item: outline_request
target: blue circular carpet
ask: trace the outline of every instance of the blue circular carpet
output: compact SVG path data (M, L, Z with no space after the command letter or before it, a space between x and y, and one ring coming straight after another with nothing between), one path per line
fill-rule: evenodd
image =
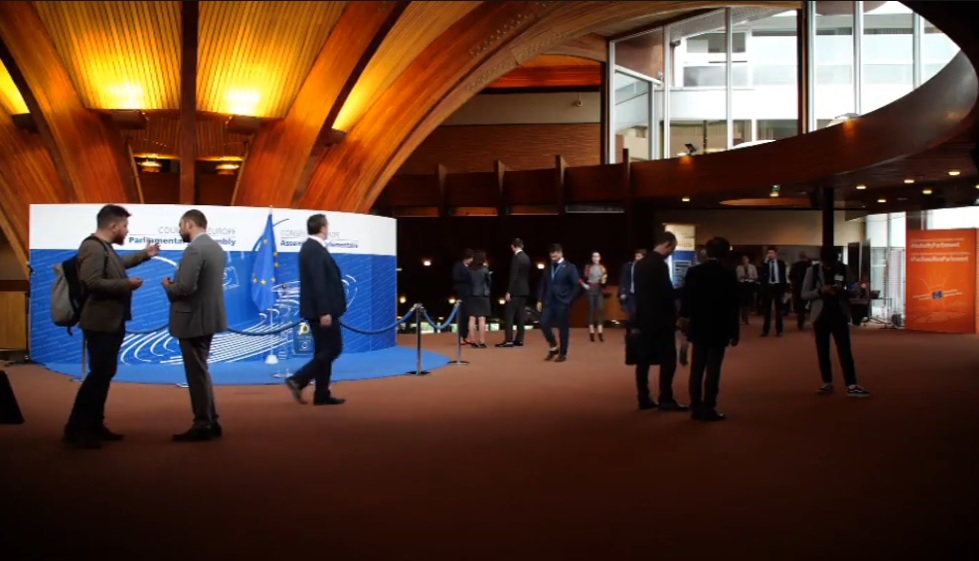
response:
M360 380L403 375L416 369L416 348L395 346L385 349L367 352L343 354L334 364L332 382ZM287 375L294 373L309 360L302 357L280 361L278 365L268 365L261 361L251 361L212 363L209 368L215 385L262 385L283 383L276 375ZM181 384L186 382L182 364L173 365L151 364L130 364L120 363L114 382L154 384ZM445 355L423 350L423 369L429 371L446 366L451 359ZM55 372L72 376L82 376L82 366L77 363L49 363L42 365Z

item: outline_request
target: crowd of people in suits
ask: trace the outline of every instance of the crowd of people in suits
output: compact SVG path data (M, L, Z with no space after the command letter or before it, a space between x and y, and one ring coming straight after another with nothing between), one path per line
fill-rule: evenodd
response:
M804 257L789 269L774 246L768 249L761 271L746 258L736 267L727 266L732 246L724 237L708 240L697 265L687 270L682 286L675 288L667 261L677 247L676 235L664 230L655 238L653 250L637 249L632 260L621 268L617 297L628 316L626 342L626 363L634 366L639 408L689 412L695 420L718 421L726 417L716 409L723 361L728 348L739 345L742 325L748 325L747 299L757 294L762 303L763 319L762 336L770 335L773 315L776 335L783 335L783 307L790 289L803 327L807 317L812 323L822 382L818 394L834 393L829 352L829 339L835 341L848 397L870 396L857 382L849 335L851 320L850 296L866 284L856 284L834 248L824 248L816 264ZM566 261L560 244L549 247L550 264L546 267L536 294L541 330L549 348L545 360L559 362L568 360L571 305L582 292L589 298L588 322L590 339L604 341L603 291L608 275L597 251L582 271ZM468 250L452 272L456 293L461 302L460 337L473 346L484 348L491 275L485 265L485 253ZM496 347L523 346L526 303L530 293L530 263L520 239L515 239L502 329L505 338ZM691 345L689 394L690 406L679 403L674 394L673 382L679 361L685 360L682 352L678 354L678 338ZM649 386L649 372L653 365L659 365L658 396L655 400Z
M126 271L158 255L160 245L151 243L140 251L124 256L118 254L113 246L124 244L128 234L130 213L124 207L109 204L98 211L96 232L82 241L75 259L82 303L78 325L82 329L90 367L79 388L63 434L63 441L74 448L99 449L103 443L122 440L124 436L110 430L105 423L105 406L112 380L117 371L118 357L125 335L125 323L132 318L132 294L144 284L142 278L129 276ZM208 360L214 335L227 329L224 289L224 276L228 258L222 246L207 234L207 219L200 210L190 209L180 217L178 227L181 238L187 245L173 278L166 278L161 282L170 303L169 334L179 342L193 414L191 429L172 436L175 442L197 442L213 440L224 436L216 407ZM325 214L313 214L307 221L308 239L299 251L300 315L309 324L314 346L312 359L285 382L295 399L303 404L302 390L311 383L315 382L314 405L340 405L346 401L332 395L330 388L332 365L342 350L340 319L346 311L346 296L339 268L327 248L328 224Z

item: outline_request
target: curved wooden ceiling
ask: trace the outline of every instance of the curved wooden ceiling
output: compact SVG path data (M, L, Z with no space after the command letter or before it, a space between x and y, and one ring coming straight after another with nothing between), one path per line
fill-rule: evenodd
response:
M799 2L730 1L562 2L203 2L199 3L196 86L197 158L246 157L235 197L236 204L296 206L366 212L398 168L428 134L471 97L507 73L545 53L602 59L602 36L691 11L734 5L798 8ZM10 240L22 239L15 230L26 231L27 206L32 202L99 201L139 201L123 134L100 110L139 109L148 111L151 123L145 130L124 132L133 151L179 154L179 125L182 40L179 1L0 2L0 149L23 158L0 160L0 196L4 211L2 225ZM673 160L634 165L634 172L642 185L637 194L662 195L660 166L686 186L714 176L708 170L744 158L751 161L778 158L784 149L804 150L809 139L800 138L741 151L697 157L694 173ZM973 71L955 94L931 92L949 105L939 124L917 123L923 132L887 153L889 160L936 145L949 136L951 116L964 123L975 102ZM881 145L879 134L894 134L868 117L844 128L816 133L824 138L858 138L863 147ZM843 155L846 166L816 165L789 174L800 182L838 174L880 162ZM957 41L972 32L953 16L950 28L930 4L909 2ZM230 134L221 123L233 114L264 118L253 137ZM41 138L15 127L10 117L27 111ZM346 132L346 141L331 146L333 128ZM41 185L55 177L59 186Z

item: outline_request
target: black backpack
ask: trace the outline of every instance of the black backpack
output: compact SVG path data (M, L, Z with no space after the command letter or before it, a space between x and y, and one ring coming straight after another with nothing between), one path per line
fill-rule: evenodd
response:
M66 327L69 334L72 335L72 327L78 324L86 296L79 277L78 264L78 254L54 266L55 279L52 285L51 310L52 319L55 325ZM104 253L103 274L108 263L109 253L107 245L94 236L90 236L84 242L94 238L102 245Z

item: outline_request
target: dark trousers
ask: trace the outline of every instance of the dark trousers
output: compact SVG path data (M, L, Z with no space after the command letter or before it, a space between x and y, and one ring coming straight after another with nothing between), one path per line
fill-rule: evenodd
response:
M658 360L660 369L659 384L659 400L669 402L675 399L673 391L673 381L677 366L677 349L675 336L671 334L667 336L657 336L648 343L655 346L654 353ZM650 402L649 381L650 363L638 363L635 368L637 392L640 403Z
M783 323L784 315L784 301L785 291L784 289L771 286L763 286L761 291L762 295L762 303L764 316L763 327L763 333L767 335L770 331L773 306L775 313L775 317L776 333L781 334L784 329Z
M332 364L340 355L342 351L342 343L341 326L336 322L329 327L323 327L316 321L309 321L310 329L314 344L314 357L291 377L302 388L306 387L311 381L315 379L315 386L314 399L327 399L332 396L329 388L332 374Z
M721 369L726 350L726 345L714 345L693 343L689 388L691 407L712 410L716 408L721 374Z
M792 295L793 307L796 316L797 326L801 331L805 326L806 318L807 316L806 303L801 296L801 292L793 291Z
M104 423L104 410L111 381L117 372L118 356L124 337L124 332L106 333L83 331L89 364L89 371L79 387L69 418L66 429L70 431L97 431Z
M831 336L835 343L839 360L843 373L844 381L847 386L857 384L854 360L852 354L849 325L847 321L841 318L825 318L821 317L812 323L815 337L818 362L823 383L832 383L832 365L829 350Z
M466 309L467 307L465 301L460 301L459 310L457 316L457 328L460 339L468 339L469 335L469 315Z
M526 314L525 315L526 296L511 296L510 300L506 303L504 315L504 336L507 343L513 341L520 343L524 342ZM513 333L514 325L516 328L516 337L514 340Z
M213 335L207 335L199 337L178 339L184 364L185 374L190 396L192 409L194 416L193 427L198 428L209 428L218 422L218 415L216 411L212 380L209 372L208 361Z
M559 303L547 303L543 308L540 322L542 331L547 342L551 348L559 347L559 354L563 356L567 355L570 329L569 306ZM553 332L553 327L557 327L560 344L555 340Z

